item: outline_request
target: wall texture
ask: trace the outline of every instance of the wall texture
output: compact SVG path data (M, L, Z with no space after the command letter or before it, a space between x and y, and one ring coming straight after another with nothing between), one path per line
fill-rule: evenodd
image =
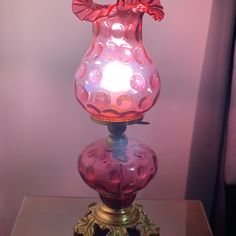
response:
M3 0L0 3L0 93L0 235L8 235L11 228L24 195L96 196L96 194L85 185L79 176L76 169L77 156L82 148L96 139L108 135L105 127L93 124L74 98L72 77L88 45L91 34L91 24L79 22L72 14L70 1L58 0L42 1L30 0L13 1ZM162 80L162 89L161 96L156 106L146 115L146 120L152 123L148 126L133 126L129 128L128 135L150 144L158 154L159 160L159 171L155 179L139 196L145 198L169 198L180 199L184 198L197 100L211 13L212 0L181 0L177 1L163 0L166 12L166 19L160 23L155 22L147 15L144 20L144 40L147 48L158 67Z

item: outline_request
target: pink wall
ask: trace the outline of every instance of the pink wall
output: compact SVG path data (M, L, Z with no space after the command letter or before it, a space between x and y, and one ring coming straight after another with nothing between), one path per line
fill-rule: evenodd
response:
M105 127L96 125L89 120L88 116L74 99L72 81L73 75L88 45L91 34L90 24L79 22L72 14L70 1L46 0L40 1L30 0L15 1L1 0L0 5L0 28L1 32L0 45L0 53L1 57L0 66L0 165L0 235L8 235L24 195L58 195L81 196L95 196L96 194L85 185L77 173L76 164L78 153L84 146L98 138L107 135ZM163 0L166 12L166 19L161 23L154 22L149 16L145 17L144 24L144 36L145 44L153 59L157 63L162 80L162 89L161 96L155 108L146 114L146 120L151 122L150 126L141 127L133 126L128 129L128 135L150 144L158 154L160 167L159 171L155 179L139 196L145 198L184 198L197 98L206 43L211 11L212 0L197 1L191 0L181 0L177 1Z

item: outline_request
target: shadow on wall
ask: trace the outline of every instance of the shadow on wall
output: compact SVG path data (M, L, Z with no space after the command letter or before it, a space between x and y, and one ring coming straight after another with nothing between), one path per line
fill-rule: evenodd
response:
M186 199L199 199L203 202L208 215L211 213L217 178L218 171L220 163L220 159L222 148L223 135L224 127L225 109L227 94L230 78L229 67L233 32L235 1L231 0L224 1L218 0L213 3L206 51L199 90L197 107L193 134L188 174L186 189Z

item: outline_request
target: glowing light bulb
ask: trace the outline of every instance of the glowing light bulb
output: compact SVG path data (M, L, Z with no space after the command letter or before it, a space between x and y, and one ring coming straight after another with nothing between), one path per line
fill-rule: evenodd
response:
M122 92L127 91L131 89L130 80L131 77L133 72L131 67L129 65L125 65L119 62L120 61L115 61L106 65L103 69L103 77L101 81L101 87L111 92Z

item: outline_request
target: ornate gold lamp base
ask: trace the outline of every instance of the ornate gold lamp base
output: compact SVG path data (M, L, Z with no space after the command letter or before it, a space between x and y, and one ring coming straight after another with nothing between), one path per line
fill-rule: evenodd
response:
M132 206L122 209L112 209L103 204L93 203L89 205L87 214L79 220L76 226L74 226L74 236L101 236L99 235L108 236L159 236L160 228L156 226L149 220L147 215L144 211L142 205L138 203L134 203Z

